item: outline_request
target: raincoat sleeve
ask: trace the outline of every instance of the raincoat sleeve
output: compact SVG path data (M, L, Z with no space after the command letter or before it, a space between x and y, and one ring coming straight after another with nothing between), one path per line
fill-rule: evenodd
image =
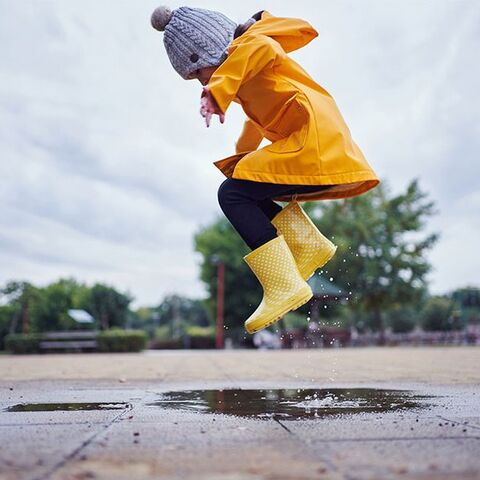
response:
M260 131L250 119L246 119L242 132L236 144L236 153L256 150L263 139L263 135Z
M286 55L286 53L278 42L265 35L252 35L240 43L233 42L229 50L229 54L225 61L214 72L207 86L224 114L230 104L234 100L241 85L252 78L265 68L274 66L282 62Z

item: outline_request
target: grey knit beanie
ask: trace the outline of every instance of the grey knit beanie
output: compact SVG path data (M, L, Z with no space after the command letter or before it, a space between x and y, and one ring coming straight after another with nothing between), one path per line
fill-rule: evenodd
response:
M233 39L233 35L237 25L224 15L218 12L198 8L182 7L172 11L167 7L162 6L155 9L151 17L151 23L154 28L160 31L164 31L164 44L171 63L175 70L185 79L189 79L191 74L198 69L220 65L227 57L229 45Z

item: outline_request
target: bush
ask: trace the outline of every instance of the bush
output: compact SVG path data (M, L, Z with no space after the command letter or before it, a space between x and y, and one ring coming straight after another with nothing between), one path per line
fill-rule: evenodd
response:
M38 353L40 350L39 346L40 344L40 336L35 334L10 334L5 337L5 344L6 350L11 353L18 354L27 354Z
M392 331L395 333L407 333L413 330L418 320L418 314L416 310L412 307L399 307L389 311L387 315L387 325L391 327Z
M186 334L188 338L188 344L190 348L195 349L208 349L215 348L216 341L215 340L215 326L204 327L192 325L186 328Z
M161 326L156 328L154 334L154 339L157 341L161 341L170 340L171 338L169 325L163 325Z
M186 334L191 337L215 337L215 326L210 326L204 327L192 325L193 326L187 326L186 330Z
M146 347L147 340L147 336L145 332L141 330L110 329L99 333L97 337L98 347L98 351L103 352L138 352L142 350Z
M421 315L423 329L429 331L443 331L452 330L454 326L452 322L453 302L447 298L439 297L431 297L426 303Z
M179 349L184 347L183 339L179 338L173 338L170 334L170 327L167 325L163 325L156 328L154 338L151 343L150 348L155 349Z

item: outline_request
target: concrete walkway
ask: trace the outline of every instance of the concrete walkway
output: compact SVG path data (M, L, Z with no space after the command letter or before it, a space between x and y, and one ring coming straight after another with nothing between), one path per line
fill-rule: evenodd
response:
M344 479L348 480L393 479L480 479L480 347L404 347L260 352L252 351L146 352L142 354L90 355L0 356L0 479L224 479L229 480L292 479ZM324 416L288 421L275 417L265 419L166 409L156 405L166 392L189 389L228 389L233 388L319 389L323 388L400 389L429 397L423 408ZM13 405L28 403L75 403L80 402L121 402L121 408L113 410L13 412L5 410Z
M241 350L219 351L149 351L139 354L63 354L32 356L0 356L0 379L4 381L40 380L102 380L154 380L159 382L212 381L239 381L290 380L324 382L408 381L434 383L480 384L480 347L401 347L387 348L369 347L365 348L342 348L263 351Z

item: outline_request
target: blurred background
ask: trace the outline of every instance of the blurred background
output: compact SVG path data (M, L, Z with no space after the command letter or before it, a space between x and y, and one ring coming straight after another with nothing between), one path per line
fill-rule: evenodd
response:
M339 246L335 258L311 279L314 300L254 339L243 331L243 322L261 301L261 287L242 259L249 250L224 217L217 202L217 190L224 177L212 162L231 154L245 116L237 104L229 108L224 126L216 122L207 130L199 113L200 83L182 80L169 64L161 34L150 27L150 14L159 3L150 0L128 1L0 0L0 348L19 352L78 349L135 350L146 348L282 347L286 348L409 343L480 343L480 262L477 250L480 231L480 200L478 152L480 147L479 84L480 4L474 0L408 1L246 1L240 2L192 1L187 5L221 11L239 24L263 8L275 15L308 20L320 34L312 43L291 55L336 99L355 140L383 182L376 190L356 199L302 204L320 229Z

